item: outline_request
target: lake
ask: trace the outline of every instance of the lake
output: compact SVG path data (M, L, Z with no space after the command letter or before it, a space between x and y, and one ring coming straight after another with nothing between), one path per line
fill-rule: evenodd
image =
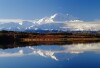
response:
M86 43L82 44L84 43L71 44L53 45L44 45L40 44L42 45L31 46L27 46L7 48L6 49L1 46L0 47L1 48L0 51L0 68L100 68L100 43L98 42L96 43Z

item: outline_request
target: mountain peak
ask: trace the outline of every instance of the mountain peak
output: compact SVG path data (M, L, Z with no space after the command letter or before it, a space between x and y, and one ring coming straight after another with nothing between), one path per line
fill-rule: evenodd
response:
M49 16L39 19L41 20L36 21L36 23L41 24L51 23L58 22L62 22L69 21L76 20L76 17L73 16L69 14L56 13L53 15Z
M49 18L53 18L52 19L54 18L59 14L57 13L56 13Z

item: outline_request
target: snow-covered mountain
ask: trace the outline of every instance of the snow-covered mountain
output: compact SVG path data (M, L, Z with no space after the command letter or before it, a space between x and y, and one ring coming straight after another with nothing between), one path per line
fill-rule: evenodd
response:
M19 31L34 30L32 31L37 30L56 30L69 31L67 30L74 31L99 31L100 29L100 23L98 22L93 21L95 22L87 22L79 20L76 18L68 14L65 14L57 13L51 16L46 17L36 20L27 20L13 19L12 20L8 19L5 19L1 20L0 18L0 30L4 30L15 31Z

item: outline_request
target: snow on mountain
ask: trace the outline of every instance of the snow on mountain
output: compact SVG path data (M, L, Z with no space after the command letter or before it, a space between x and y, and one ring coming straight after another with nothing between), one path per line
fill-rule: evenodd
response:
M48 18L50 17L45 17L37 21L34 22L37 24L44 24L54 22L52 17Z
M71 16L72 15L66 14L57 13L51 16L45 17L38 20L28 20L14 19L0 19L0 30L5 30L14 31L18 31L33 30L60 30L69 31L67 30L74 31L99 31L100 29L99 25L100 26L99 22L94 22L96 21L92 22L87 22L79 20L75 17Z
M37 21L35 21L35 23L40 24L53 23L58 22L62 22L69 21L77 19L77 18L72 16L68 14L65 14L57 13L53 15L48 17L45 17Z
M13 31L23 31L27 29L35 29L33 28L35 25L35 23L34 25L33 20L19 20L21 21L17 20L13 19L15 20L5 19L4 20L0 20L0 30L4 30Z

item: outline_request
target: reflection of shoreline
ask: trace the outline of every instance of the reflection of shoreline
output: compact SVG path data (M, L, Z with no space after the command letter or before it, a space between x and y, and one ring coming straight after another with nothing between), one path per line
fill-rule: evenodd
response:
M0 49L4 49L13 48L21 47L32 46L39 46L43 45L48 46L46 45L50 46L57 45L61 46L66 45L73 45L82 44L86 44L99 43L99 41L87 42L89 41L85 42L74 42L76 43L70 42L18 42L6 43L7 42L3 43L0 42Z

